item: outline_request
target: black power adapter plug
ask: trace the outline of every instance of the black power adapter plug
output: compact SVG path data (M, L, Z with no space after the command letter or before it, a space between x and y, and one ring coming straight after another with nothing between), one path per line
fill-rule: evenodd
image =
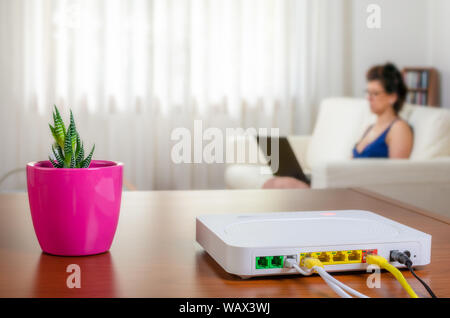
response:
M392 250L390 253L390 261L395 261L406 266L414 276L425 288L431 296L433 298L437 298L436 296L431 289L423 280L419 278L412 267L413 264L410 258L411 255L409 251L406 251L402 252L398 250Z

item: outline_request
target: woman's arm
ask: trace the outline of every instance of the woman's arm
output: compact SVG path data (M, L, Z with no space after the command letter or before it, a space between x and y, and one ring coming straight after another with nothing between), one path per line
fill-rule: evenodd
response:
M392 127L387 136L386 140L389 150L389 158L394 159L408 159L412 151L413 143L413 134L411 128L404 120L400 120L395 122Z

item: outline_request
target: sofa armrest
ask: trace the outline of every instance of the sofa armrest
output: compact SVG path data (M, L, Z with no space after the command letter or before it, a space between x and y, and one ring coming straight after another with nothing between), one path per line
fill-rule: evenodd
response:
M330 162L317 165L312 168L312 188L332 188L355 187L370 185L395 184L434 183L450 183L450 157L446 157L432 160L420 161L404 160L382 159L357 159L351 160Z

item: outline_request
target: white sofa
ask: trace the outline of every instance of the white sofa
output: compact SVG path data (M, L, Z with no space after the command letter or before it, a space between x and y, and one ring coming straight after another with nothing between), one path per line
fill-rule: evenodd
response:
M445 109L410 105L405 105L400 115L414 128L414 146L410 159L406 160L374 159L352 159L352 149L369 125L373 123L376 118L370 111L368 103L365 99L347 98L331 98L323 101L320 108L315 128L311 136L288 136L289 141L298 159L306 173L310 174L312 179L312 188L336 188L374 185L411 184L450 184L450 111ZM226 167L225 174L225 182L228 189L250 189L261 188L265 181L273 176L268 172L270 168L261 161L258 165L246 162L239 164L231 164ZM256 143L255 139L245 138L246 142Z

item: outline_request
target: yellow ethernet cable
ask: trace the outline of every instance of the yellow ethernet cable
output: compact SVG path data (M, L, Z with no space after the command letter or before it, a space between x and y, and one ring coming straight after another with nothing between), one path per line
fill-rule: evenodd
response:
M383 268L390 272L399 282L409 295L413 298L418 298L417 294L414 291L408 283L400 271L389 263L384 257L377 255L370 255L370 254L366 256L366 261L368 264L372 264L377 265L381 268Z
M309 269L313 269L314 266L322 267L322 268L324 267L322 263L319 259L310 257L308 257L303 260L303 265Z

